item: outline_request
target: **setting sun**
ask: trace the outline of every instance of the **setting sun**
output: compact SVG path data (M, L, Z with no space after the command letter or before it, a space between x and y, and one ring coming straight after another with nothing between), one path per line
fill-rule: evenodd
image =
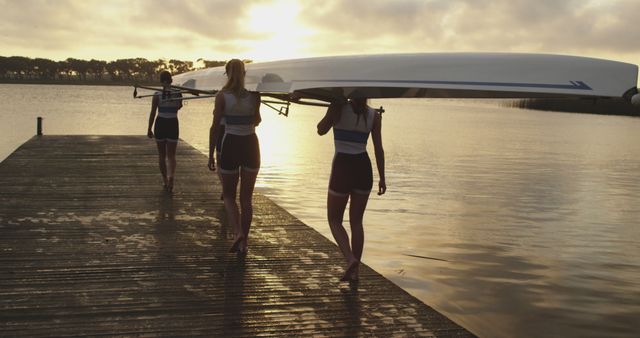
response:
M303 56L302 55L308 44L306 38L312 35L313 31L305 26L303 22L299 19L301 11L300 5L296 1L286 0L282 0L266 4L257 4L251 7L247 15L247 26L251 33L256 34L259 39L255 41L247 41L247 54L253 59L262 61Z

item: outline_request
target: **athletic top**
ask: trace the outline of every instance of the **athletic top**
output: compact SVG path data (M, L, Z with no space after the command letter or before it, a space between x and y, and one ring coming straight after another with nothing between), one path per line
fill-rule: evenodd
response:
M229 134L245 136L250 135L255 133L255 126L256 118L255 113L258 107L256 107L256 97L252 93L245 91L240 98L238 98L230 92L225 91L223 93L225 101L224 116L225 126L225 133Z
M342 108L339 121L333 127L335 150L336 153L356 154L366 152L366 147L370 132L372 131L375 114L375 110L367 107L367 117L357 115L353 110L351 104L344 104Z
M158 98L158 117L167 118L177 118L177 114L182 104L181 100L167 100L173 98L181 98L182 94L174 90L172 90L168 92L156 92L155 94Z

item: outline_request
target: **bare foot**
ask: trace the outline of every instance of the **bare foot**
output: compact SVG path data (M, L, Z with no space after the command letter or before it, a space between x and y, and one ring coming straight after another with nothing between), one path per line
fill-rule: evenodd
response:
M355 282L357 282L359 279L359 265L360 267L359 263L358 265L353 271L351 275L351 277L350 281Z
M241 254L246 255L246 254L248 250L248 241L246 237L244 237L242 243L243 244L239 246L238 250L239 254Z
M172 193L173 189L173 185L174 181L173 177L169 177L168 180L167 187L167 191L170 193Z
M237 255L242 256L246 256L248 252L248 247L246 246L242 246L238 249L237 254Z
M359 261L355 260L354 259L348 266L344 274L340 280L341 281L357 281L358 279L358 275Z
M236 238L233 243L229 250L230 253L239 252L240 252L240 247L244 240L244 236L240 236Z

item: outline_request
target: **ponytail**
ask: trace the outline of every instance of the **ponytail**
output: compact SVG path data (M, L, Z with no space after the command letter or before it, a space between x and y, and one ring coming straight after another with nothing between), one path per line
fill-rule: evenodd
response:
M244 64L241 60L237 59L231 59L225 66L225 72L228 78L227 82L222 89L230 91L236 95L239 95L244 88L245 70Z

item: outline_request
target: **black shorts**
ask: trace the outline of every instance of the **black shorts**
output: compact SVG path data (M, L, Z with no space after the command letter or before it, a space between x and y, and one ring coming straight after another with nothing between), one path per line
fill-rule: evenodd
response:
M179 136L179 124L177 118L167 118L157 117L155 121L154 131L154 135L157 142L165 142L163 141L172 142L178 142Z
M373 183L372 166L368 153L364 152L359 154L354 154L336 153L333 160L331 175L329 186L329 193L334 195L343 196L347 196L352 193L365 194L369 194L372 189Z
M246 171L253 171L258 172L260 167L260 154L258 138L256 134L254 134L243 136L226 133L223 139L220 154L220 172L224 174L229 174L238 173L238 169L241 168Z

